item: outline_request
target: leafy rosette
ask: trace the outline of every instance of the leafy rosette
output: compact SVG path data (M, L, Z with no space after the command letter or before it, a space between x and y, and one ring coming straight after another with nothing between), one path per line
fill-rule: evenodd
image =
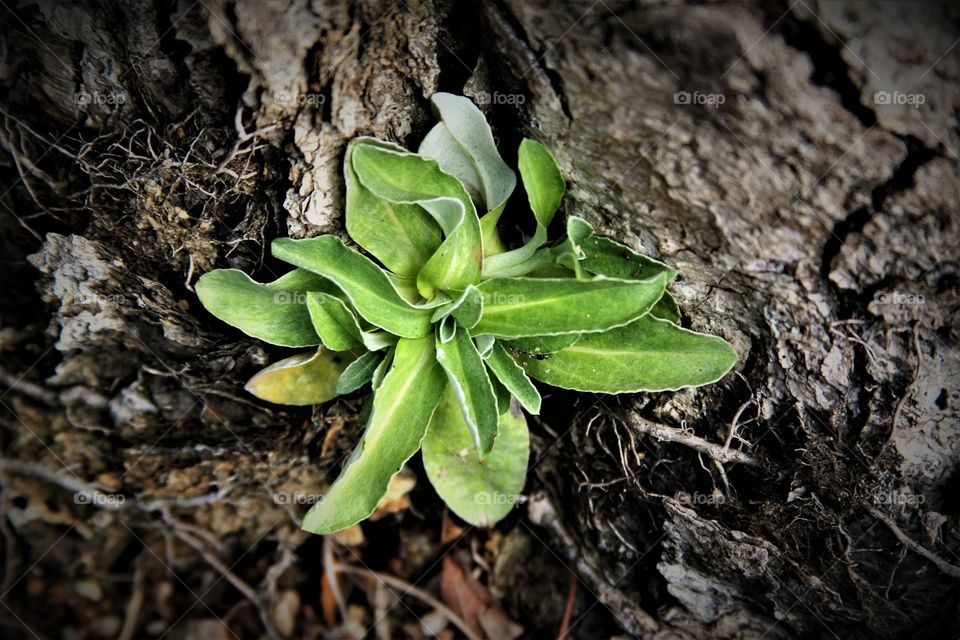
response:
M272 255L296 268L273 282L260 284L236 269L214 270L197 282L198 298L212 314L247 334L274 345L314 349L268 366L249 381L247 391L268 402L308 406L370 387L363 437L326 495L306 514L302 528L320 535L337 531L370 517L385 494L392 476L420 449L428 478L449 507L468 523L487 526L506 516L523 487L529 453L529 436L523 411L538 414L542 399L532 379L564 389L608 394L673 390L715 382L733 367L738 356L726 341L679 327L680 310L666 289L678 272L609 238L597 236L585 219L569 216L563 237L550 241L547 231L561 204L566 184L549 149L535 140L525 138L518 149L518 168L527 202L512 199L517 176L501 158L484 115L466 98L440 93L431 99L439 120L415 153L388 142L362 136L348 144L344 165L347 234L363 253L332 235L296 240L283 237L272 242ZM497 229L509 201L514 209L528 209L534 233L524 245L508 249Z

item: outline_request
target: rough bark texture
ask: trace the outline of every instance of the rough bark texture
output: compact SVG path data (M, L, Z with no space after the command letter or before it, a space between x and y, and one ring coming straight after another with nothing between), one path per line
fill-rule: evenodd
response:
M572 571L579 584L569 627L572 637L894 637L915 633L939 638L960 628L958 270L960 179L960 12L944 3L779 2L711 5L649 2L304 2L200 0L194 3L38 2L3 10L2 82L2 386L3 634L17 636L178 637L318 637L325 632L319 599L324 544L297 529L302 508L274 497L321 489L357 436L357 400L350 398L311 410L282 410L244 397L242 382L280 353L219 324L197 305L191 283L211 268L233 266L266 278L285 269L265 254L272 237L342 233L342 152L348 139L366 133L413 146L431 125L428 96L443 89L481 97L509 163L522 136L540 138L554 150L570 185L565 212L584 216L603 232L680 268L674 288L687 326L725 336L742 355L735 372L710 388L614 398L547 392L544 415L532 423L535 450L525 506L490 534L471 530L469 539L495 551L483 577L531 638L557 634ZM365 565L398 555L393 571L425 586L434 580L440 501L418 488L413 510L366 528ZM403 636L412 610L393 604L394 632ZM77 504L77 490L95 490L93 504Z

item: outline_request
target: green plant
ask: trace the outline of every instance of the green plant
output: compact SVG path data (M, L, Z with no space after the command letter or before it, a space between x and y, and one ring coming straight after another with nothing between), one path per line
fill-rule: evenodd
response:
M381 265L331 235L299 240L283 238L272 241L272 254L298 268L273 282L260 285L238 270L215 270L197 281L197 294L209 312L251 336L283 347L317 347L316 351L280 361L252 377L246 388L257 397L275 403L302 405L320 403L370 384L373 398L364 405L365 434L326 496L305 515L303 529L328 534L368 518L384 495L391 478L420 448L430 482L453 511L471 524L490 525L505 516L523 486L529 451L527 425L519 406L537 415L542 400L530 377L564 389L603 393L673 390L715 382L733 366L737 354L724 340L678 327L679 309L666 289L677 271L610 239L597 236L585 220L569 215L564 239L548 244L547 231L565 193L565 183L551 153L540 143L526 138L519 147L518 166L535 226L533 237L520 248L506 249L496 226L516 185L515 173L501 159L483 114L466 98L440 93L431 99L440 120L414 153L387 142L365 137L350 142L344 163L347 233Z

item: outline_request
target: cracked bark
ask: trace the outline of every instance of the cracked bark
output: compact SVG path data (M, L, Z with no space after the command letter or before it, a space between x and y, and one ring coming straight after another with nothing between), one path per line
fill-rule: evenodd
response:
M320 548L297 531L295 510L270 499L278 491L315 493L357 434L355 400L305 412L280 410L242 397L242 382L279 353L220 326L197 306L190 286L202 271L229 265L266 277L284 268L263 254L273 236L342 233L340 164L345 141L364 133L412 145L432 122L426 100L436 90L523 96L523 102L485 105L508 163L521 136L538 137L553 148L571 186L565 212L585 217L602 231L681 269L674 289L688 326L725 336L742 356L735 375L702 390L612 398L548 394L524 511L508 522L492 582L534 637L557 630L571 567L582 581L573 635L604 638L619 628L641 637L892 637L919 630L931 635L957 629L958 583L942 566L957 566L960 369L956 341L960 107L957 9L889 3L820 2L707 5L640 3L446 2L217 2L36 4L6 14L1 141L5 152L3 322L3 455L75 474L75 482L170 506L163 518L209 531L219 550L237 557L268 534L267 564L294 552L308 575ZM8 586L38 558L46 574L19 582L11 597L42 594L55 603L38 630L70 620L108 635L123 624L111 592L96 604L56 594L148 548L169 561L155 520L133 508L118 516L71 506L69 494L7 464L3 487ZM278 586L253 569L243 576L266 601L277 602ZM924 105L874 103L878 90L925 96ZM674 102L677 91L725 96L717 107ZM177 567L218 575L180 548ZM174 599L174 615L148 612L170 623L191 603ZM307 593L302 574L278 590ZM154 563L145 580L156 588L165 570ZM212 595L231 602L223 584ZM543 560L533 573L523 559Z

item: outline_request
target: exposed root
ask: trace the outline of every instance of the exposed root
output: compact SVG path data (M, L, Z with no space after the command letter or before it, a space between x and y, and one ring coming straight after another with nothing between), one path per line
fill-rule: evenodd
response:
M722 446L683 430L654 423L644 418L634 411L629 411L626 416L626 422L643 434L654 437L660 440L681 444L709 457L718 464L737 463L755 467L761 466L760 460L742 451L729 448L729 442L732 438L728 438L728 443Z
M50 470L42 466L17 460L0 458L0 471L31 476L59 486L71 492L89 497L86 503L106 510L115 511L132 508L147 512L163 511L172 507L189 508L218 503L226 497L227 492L210 493L185 499L160 499L144 500L130 499L116 500L114 496L106 493L100 487L83 481L76 476Z
M234 573L214 555L205 549L202 543L180 529L174 528L174 535L187 544L200 554L203 559L223 577L249 601L254 605L258 612L261 621L268 636L273 640L280 640L281 636L275 625L272 617L265 605L264 600L256 590Z
M960 567L951 564L936 554L930 551L916 542L900 529L894 520L868 503L864 503L865 508L870 512L872 516L884 524L891 532L904 546L933 563L941 572L954 578L960 579Z

